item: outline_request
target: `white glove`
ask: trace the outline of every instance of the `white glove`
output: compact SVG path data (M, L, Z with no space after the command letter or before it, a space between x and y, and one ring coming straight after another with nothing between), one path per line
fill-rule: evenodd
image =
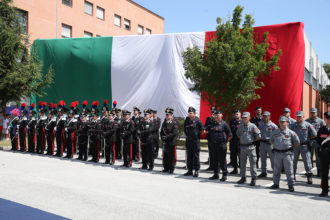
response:
M66 133L68 131L66 127L65 129Z
M55 126L54 131L56 131L56 127Z

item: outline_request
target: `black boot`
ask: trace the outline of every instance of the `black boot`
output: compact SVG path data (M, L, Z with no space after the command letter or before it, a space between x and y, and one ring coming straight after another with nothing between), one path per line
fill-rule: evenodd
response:
M278 184L274 184L269 188L272 189L279 189L279 185Z
M312 180L312 173L308 173L307 176L307 182L308 184L312 184L313 183Z
M193 177L198 177L199 173L199 171L197 170L195 170Z
M219 179L219 175L215 174L213 176L208 179L212 180Z
M223 175L221 179L220 180L221 182L225 182L227 179L227 175Z
M236 169L235 169L231 172L229 173L231 174L238 174L238 170Z
M324 197L328 196L328 191L322 190L321 194L319 194L320 197Z
M183 175L186 176L192 176L193 174L194 173L190 170L188 171Z
M289 185L289 190L290 192L294 192L294 188L293 185Z
M262 178L267 177L267 173L260 173L262 174L258 175L258 178Z
M246 182L246 177L242 177L237 183L238 184L242 184Z
M251 179L250 186L255 186L256 184L256 179Z

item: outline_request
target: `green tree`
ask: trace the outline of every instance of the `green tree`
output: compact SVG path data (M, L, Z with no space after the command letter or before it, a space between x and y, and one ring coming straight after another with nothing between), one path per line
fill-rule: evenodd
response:
M322 100L326 102L327 106L329 106L330 102L330 85L327 85L325 88L320 91L320 95Z
M330 64L328 63L324 63L323 66L324 69L327 74L327 75L330 79Z
M53 72L51 67L46 75L42 75L42 64L38 59L36 50L33 51L30 56L29 50L30 46L29 41L29 36L25 32L19 21L17 9L12 6L12 0L1 0L0 3L0 95L0 106L4 109L7 103L11 101L19 102L22 98L29 97L33 94L43 96L43 89L51 84L53 80Z
M267 37L268 33L263 33L263 38L261 43L257 43L254 36L253 29L254 20L251 15L247 14L241 28L243 7L237 5L233 12L232 20L229 18L225 21L217 17L217 25L215 39L207 43L204 55L197 47L189 48L183 53L185 73L186 77L194 82L194 86L191 90L202 93L202 98L213 105L220 107L225 114L227 119L231 116L232 108L244 109L254 100L260 99L260 96L256 93L256 89L260 89L265 85L257 79L262 77L266 74L270 74L272 70L279 70L278 62L281 52L280 48L272 57L267 58L266 53L269 46L267 42Z

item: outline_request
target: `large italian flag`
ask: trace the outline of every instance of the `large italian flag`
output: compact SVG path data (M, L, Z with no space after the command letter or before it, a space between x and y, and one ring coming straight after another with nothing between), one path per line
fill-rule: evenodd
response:
M185 78L184 73L182 54L187 47L198 46L202 51L205 47L207 42L213 38L215 32L197 32L195 33L185 33L142 36L129 36L59 39L48 39L36 40L33 45L44 65L44 73L51 64L55 72L54 84L46 90L47 95L43 97L36 97L36 101L57 102L62 99L69 105L73 100L81 102L86 100L90 103L97 99L102 105L104 98L112 101L116 100L119 108L132 110L133 106L137 106L142 110L150 107L159 111L160 116L164 116L165 107L171 107L175 109L175 115L185 117L189 106L195 107L203 122L210 113L208 103L201 99L201 95L189 90L193 85L191 81ZM261 40L264 32L269 32L269 46L268 55L272 55L279 47L284 52L280 58L280 71L274 72L270 76L260 80L264 81L266 87L258 92L262 98L252 103L247 110L254 111L255 106L259 105L273 113L273 117L277 118L281 114L284 107L289 107L294 112L300 110L304 76L305 49L303 23L288 23L278 25L255 27L255 34L257 41Z

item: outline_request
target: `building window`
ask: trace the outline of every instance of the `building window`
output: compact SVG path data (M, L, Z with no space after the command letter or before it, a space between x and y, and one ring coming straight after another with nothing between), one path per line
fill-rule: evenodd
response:
M104 12L105 12L103 8L99 7L97 7L97 12L96 17L102 20L104 20Z
M22 11L24 10L17 9L16 14L18 22L21 25L23 33L26 34L28 33L28 12L26 11Z
M72 0L62 0L62 4L72 7Z
M72 27L68 25L64 24L62 24L62 32L61 34L62 38L71 38L72 34Z
M86 14L93 15L93 4L89 2L85 1L84 6L84 11Z
M84 32L84 37L93 37L93 34L89 32L85 31Z
M151 35L151 30L150 29L146 29L146 35Z
M121 27L121 16L115 15L114 18L114 24L117 26Z
M144 27L140 25L138 25L138 35L143 35Z
M130 30L130 20L126 19L124 19L124 27L126 30Z
M101 37L101 35L96 35L96 37Z

